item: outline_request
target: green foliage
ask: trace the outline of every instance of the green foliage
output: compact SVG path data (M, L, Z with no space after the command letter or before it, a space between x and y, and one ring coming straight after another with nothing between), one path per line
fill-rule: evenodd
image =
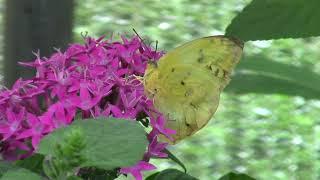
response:
M96 179L111 180L116 179L119 175L119 171L118 173L119 168L112 170L107 170L91 167L89 168L81 168L78 174L79 176L80 177L84 179Z
M185 163L183 163L173 154L167 149L166 148L164 152L167 154L168 154L168 158L170 159L179 165L180 165L180 166L184 171L184 173L187 173L187 169L184 164Z
M152 174L145 179L147 180L154 180L155 178L160 172L155 172L157 173Z
M73 175L74 176L70 176L65 180L83 180L83 179L77 176Z
M97 167L108 170L120 167L132 166L143 157L146 148L147 142L144 129L137 123L133 121L111 118L105 119L99 118L101 119L96 119L78 120L69 126L64 128L61 128L50 134L43 139L40 144L39 153L47 155L54 155L56 147L55 144L61 142L65 134L71 131L75 128L80 128L86 141L86 146L82 149L85 162L81 164L81 167Z
M166 169L166 170L156 173L148 177L147 180L179 180L197 180L197 178L191 176L185 173L175 169Z
M300 96L309 99L318 99L320 92L320 86L318 85L320 80L320 74L315 73L311 70L309 68L290 65L283 63L277 62L261 56L250 56L244 58L238 66L230 84L226 89L227 92L231 92L239 94L257 93L268 94L281 94L295 96Z
M218 179L219 180L255 180L255 179L245 174L242 173L238 173L230 172Z
M316 0L311 0L307 1L301 0L253 0L246 8L233 19L231 24L226 28L226 35L235 36L245 41L252 40L263 40L283 38L303 38L313 36L320 36L320 26L319 22L320 17L320 13L317 9L320 5L320 1Z
M75 173L76 168L77 168L86 162L86 160L83 154L83 150L85 149L87 143L84 135L81 128L76 127L71 129L71 130L66 132L61 140L54 145L53 153L52 156L48 156L43 162L43 167L45 174L49 177L53 179L61 178L70 177Z
M8 162L2 161L0 161L0 177L8 171L11 170L17 169L18 168L14 165Z
M88 31L89 35L96 36L107 35L109 38L113 32L115 36L119 33L124 33L133 34L132 29L134 27L141 36L150 38L152 42L159 41L159 48L168 50L192 39L199 37L215 34L222 34L227 25L235 14L250 0L228 0L227 4L225 1L191 0L172 0L168 3L163 1L153 1L152 3L148 0L129 1L125 0L110 1L92 0L78 0L75 15L75 23L74 34L77 41L81 40L80 32Z
M27 169L31 171L39 174L43 173L42 165L44 158L44 156L40 154L35 154L25 159L16 161L15 164L17 166Z
M1 180L19 180L23 179L28 180L40 180L44 179L40 176L28 170L21 168L18 169L10 170L5 173L0 179Z
M34 171L38 171L35 167L31 160L32 159L34 160L36 156L34 156L27 160L25 161L21 160L17 162L13 163L6 162L4 161L0 161L0 180L19 180L23 179L30 180L40 180L44 178L42 177L36 173L29 170L28 169L33 169ZM27 166L29 163L30 167L27 167ZM24 168L21 167L26 167L26 170L25 168ZM35 161L36 163L38 162L36 161Z

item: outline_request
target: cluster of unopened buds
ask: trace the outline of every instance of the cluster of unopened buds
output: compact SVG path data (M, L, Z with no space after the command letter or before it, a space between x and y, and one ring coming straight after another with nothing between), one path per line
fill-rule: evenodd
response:
M158 142L158 136L163 135L170 139L174 131L166 128L164 116L155 109L151 100L145 97L143 83L136 77L144 75L148 60L157 61L163 54L146 45L137 37L128 38L122 37L122 42L107 40L103 38L96 39L85 37L85 44L71 44L64 52L58 51L48 58L42 57L37 53L34 61L20 64L36 69L36 76L28 80L18 79L10 89L4 88L0 91L0 124L1 154L4 159L9 160L22 159L31 155L36 152L40 141L43 137L56 129L71 124L77 118L113 117L131 120L140 120L141 115L148 117L149 125L152 129L147 135L149 144L144 156L134 167L121 167L120 172L126 174L131 174L137 179L141 179L141 172L157 168L149 163L150 157L163 158L167 156L163 151L168 143Z

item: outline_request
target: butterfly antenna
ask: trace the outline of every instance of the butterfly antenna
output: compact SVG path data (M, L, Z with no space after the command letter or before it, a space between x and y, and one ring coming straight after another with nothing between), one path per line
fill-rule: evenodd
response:
M150 50L148 49L150 48L147 48L148 46L147 47L144 41L139 35L135 29L133 27L133 30L138 37L142 42L143 44L148 50L150 54L152 54ZM148 60L148 64L152 64L155 68L156 67L158 66L156 61L154 61ZM157 42L156 40L156 52L157 50L158 40Z
M152 53L148 47L145 43L144 41L133 27L134 34L135 33L141 41L145 47L149 52L151 55Z
M81 32L80 34L84 40L85 39L86 39L88 35L88 31L84 31L86 32Z

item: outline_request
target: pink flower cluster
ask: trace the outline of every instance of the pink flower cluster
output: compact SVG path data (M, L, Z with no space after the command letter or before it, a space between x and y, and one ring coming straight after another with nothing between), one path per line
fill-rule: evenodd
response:
M18 79L11 89L0 89L0 151L4 159L11 160L24 158L36 151L41 138L57 128L68 125L77 117L86 118L93 117L110 116L136 120L142 112L149 117L152 130L147 136L150 143L142 160L132 167L125 167L121 169L121 173L130 173L138 179L142 178L141 171L154 169L154 165L147 163L151 157L167 157L162 151L168 144L158 142L157 137L161 134L169 138L175 131L165 128L165 119L153 106L152 100L148 99L144 94L144 86L136 76L143 76L149 60L157 61L163 54L145 45L137 36L128 39L122 36L122 43L110 40L86 38L84 44L71 44L65 52L58 51L48 58L42 58L37 53L35 60L29 63L21 63L22 65L31 67L36 69L36 77L26 80Z

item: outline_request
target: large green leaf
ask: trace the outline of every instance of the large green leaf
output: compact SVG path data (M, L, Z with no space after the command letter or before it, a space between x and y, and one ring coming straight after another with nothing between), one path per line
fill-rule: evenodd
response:
M226 174L217 180L255 180L255 179L245 174L241 173L238 173L230 172Z
M309 69L304 67L299 67L282 63L269 60L263 57L254 56L248 57L241 61L241 62L237 68L230 84L226 87L226 92L231 92L241 94L251 93L274 94L281 94L293 96L301 96L308 99L316 99L320 98L320 75L313 72Z
M146 149L147 141L144 129L135 121L124 120L122 119L109 118L107 119L96 119L78 120L72 123L70 126L58 129L44 138L41 142L40 145L39 153L47 155L52 155L56 144L63 139L64 135L69 132L74 128L80 128L84 134L87 143L83 153L87 161L81 167L86 167L93 166L109 170L114 168L134 165L139 160L141 160Z
M43 179L42 177L37 174L30 171L26 169L20 168L18 169L10 170L5 173L0 179L1 180L39 180Z
M307 0L309 1L301 0L253 0L248 6L243 9L243 11L236 16L226 30L226 35L229 35L237 37L245 41L252 40L262 40L284 38L301 38L320 35L320 25L319 21L320 17L320 12L318 9L320 6L320 0Z
M5 173L10 170L19 168L14 165L14 164L1 160L0 163L0 177Z

